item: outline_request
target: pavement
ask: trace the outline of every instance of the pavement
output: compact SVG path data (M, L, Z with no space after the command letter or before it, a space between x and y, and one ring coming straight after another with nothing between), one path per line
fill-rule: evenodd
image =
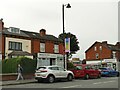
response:
M6 81L2 81L2 83L0 83L0 87L1 86L14 85L23 84L32 83L37 81L34 79L25 79L23 80L16 80L18 81L14 80Z

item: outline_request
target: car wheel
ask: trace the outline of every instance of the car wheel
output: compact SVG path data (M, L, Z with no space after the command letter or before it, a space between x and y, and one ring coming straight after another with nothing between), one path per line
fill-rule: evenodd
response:
M98 77L99 78L101 78L101 74L99 72Z
M119 77L119 73L118 71L117 77Z
M38 80L37 79L38 83L42 82L42 80Z
M50 75L51 76L48 76L47 80L49 83L53 83L55 80L54 76Z
M69 81L72 81L73 79L73 77L70 73L67 77L68 82Z
M88 74L86 74L85 77L86 80L90 78Z

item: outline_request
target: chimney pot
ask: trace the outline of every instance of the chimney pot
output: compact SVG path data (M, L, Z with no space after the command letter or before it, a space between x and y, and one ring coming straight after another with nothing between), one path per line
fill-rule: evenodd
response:
M3 18L1 18L0 21L0 31L4 29L4 25Z

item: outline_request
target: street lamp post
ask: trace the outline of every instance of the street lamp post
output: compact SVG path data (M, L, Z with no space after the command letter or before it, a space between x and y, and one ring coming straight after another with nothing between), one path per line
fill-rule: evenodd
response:
M64 26L64 7L66 7L66 8L71 8L70 4L68 3L68 4L64 4L62 5L62 17L63 17L63 41L65 38L64 34L65 34L65 26ZM64 69L66 69L66 61L65 61L65 49L64 49L63 60L64 60ZM64 42L64 41L63 42ZM65 47L65 46L64 46Z

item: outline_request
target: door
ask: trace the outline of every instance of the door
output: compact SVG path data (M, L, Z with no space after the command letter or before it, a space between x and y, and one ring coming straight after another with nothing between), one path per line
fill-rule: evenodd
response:
M85 73L83 67L81 66L76 66L75 70L74 71L75 77L84 77Z
M62 78L66 78L67 76L67 72L64 68L60 67L59 66L60 77Z

